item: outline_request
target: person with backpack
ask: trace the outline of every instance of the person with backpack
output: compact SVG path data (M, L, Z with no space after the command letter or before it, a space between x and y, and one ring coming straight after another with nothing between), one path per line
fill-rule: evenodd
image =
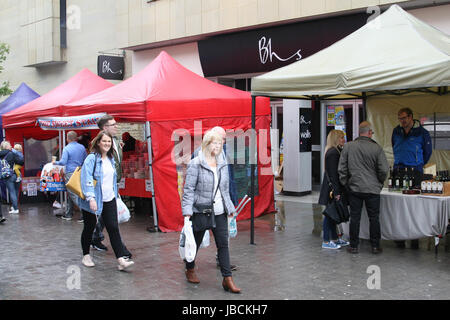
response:
M24 161L23 157L18 153L12 152L12 147L9 141L3 141L0 145L0 177L5 181L6 185L9 195L12 206L9 212L11 214L15 214L19 213L18 206L18 202L19 190L20 182L16 182L17 177L13 169L15 164L24 165Z

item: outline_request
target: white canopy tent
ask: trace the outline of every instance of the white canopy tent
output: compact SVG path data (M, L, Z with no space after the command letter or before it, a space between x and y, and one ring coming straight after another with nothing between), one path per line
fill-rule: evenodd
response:
M375 138L382 146L388 155L392 155L390 136L397 120L397 110L407 102L413 102L407 106L414 110L414 95L431 97L431 103L422 100L420 108L428 108L428 113L437 112L450 112L450 96L449 92L450 80L450 36L412 16L397 5L392 5L388 10L348 36L328 47L304 59L262 75L252 78L252 97L254 102L256 96L264 96L278 98L308 99L312 100L363 99L364 110L362 115L366 119L366 103L367 107L368 120L378 127L374 127L377 134ZM433 152L433 157L438 157L438 162L450 165L450 151ZM380 104L379 99L390 99L390 115L384 110L381 116L377 116ZM371 101L375 102L371 108ZM401 102L395 101L397 97Z
M373 94L387 93L386 91L401 90L408 93L412 89L440 93L447 93L450 85L450 39L448 35L421 21L405 11L397 5L393 5L385 12L345 38L307 58L252 79L252 95L259 96L320 99L353 98Z

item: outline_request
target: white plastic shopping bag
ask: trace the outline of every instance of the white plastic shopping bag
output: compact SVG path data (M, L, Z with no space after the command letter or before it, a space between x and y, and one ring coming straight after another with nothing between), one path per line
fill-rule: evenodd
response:
M185 218L184 225L180 235L179 248L179 253L182 260L186 260L188 262L192 262L195 258L197 249L195 239L193 234L192 223L187 216Z
M251 198L246 195L245 195L241 201L236 208L236 212L232 217L228 217L228 223L229 237L234 239L237 235L237 225L236 221L237 217L243 209L251 199Z
M122 223L129 221L130 217L130 212L126 205L125 204L120 198L116 198L117 205L118 221L119 224Z
M210 231L208 230L206 230L204 236L202 240L202 242L199 248L205 248L209 246L210 244Z
M234 217L228 217L229 235L229 237L234 238L237 236L237 231L236 216L232 216Z

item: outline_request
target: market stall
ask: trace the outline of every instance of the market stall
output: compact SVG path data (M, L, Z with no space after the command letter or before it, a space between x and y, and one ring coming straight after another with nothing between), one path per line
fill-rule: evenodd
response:
M36 177L39 173L42 166L51 161L52 152L62 154L63 140L62 136L58 131L44 130L37 125L37 119L40 117L58 117L62 116L62 111L59 105L77 100L84 97L112 86L113 84L97 76L87 69L84 69L71 78L49 92L3 115L3 126L5 130L6 139L12 144L19 143L23 145L25 162L24 171L24 182L21 190L27 194L35 195L34 189L36 186ZM49 139L60 137L58 141Z
M4 141L3 118L3 114L13 110L41 96L33 90L24 83L20 83L22 84L6 99L0 103L0 141ZM1 195L2 199L6 199L6 187L4 181L0 179L1 191Z
M241 129L243 132L251 127L251 98L249 93L217 84L198 75L185 68L163 51L154 61L136 75L113 87L75 102L61 106L65 116L78 115L106 111L119 122L138 122L145 123L145 136L147 140L147 153L142 153L145 165L146 161L149 169L149 182L140 183L140 189L145 185L152 195L155 224L163 231L180 231L183 225L183 218L181 213L180 190L186 163L176 164L172 158L175 145L178 140L173 140L173 135L176 130L184 129L185 138L199 138L207 130L215 126L221 126L226 130ZM260 170L270 165L270 163L260 163L258 170L258 190L256 215L273 211L273 175L260 175ZM270 126L270 116L269 99L260 98L256 107L256 128L265 129L268 137ZM248 170L245 166L239 169L245 184ZM249 218L249 212L244 210L239 219ZM270 156L270 143L264 147ZM244 184L242 192L247 191L248 186ZM190 153L183 156L190 159ZM130 181L125 180L125 185Z
M252 97L263 96L316 100L362 99L364 107L364 117L374 125L374 138L384 149L388 157L392 161L391 137L393 128L397 121L397 111L404 106L410 107L421 120L423 115L434 115L448 111L450 100L449 88L450 84L450 39L448 35L423 22L406 12L397 5L393 5L386 11L353 33L323 50L305 59L252 79ZM440 164L440 170L448 169L450 161L450 150L437 150L435 140L433 146L433 155L431 161ZM325 130L321 130L321 141L325 141ZM322 147L322 163L324 156ZM321 113L326 115L326 110Z

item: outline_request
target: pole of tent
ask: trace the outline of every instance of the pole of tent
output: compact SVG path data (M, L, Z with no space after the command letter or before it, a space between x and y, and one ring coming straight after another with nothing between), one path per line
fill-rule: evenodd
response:
M60 138L59 149L59 160L61 159L62 155L62 150L66 143L66 137L65 130L62 130L62 144ZM67 197L67 193L62 191L60 191L60 195L61 205L64 209L64 204L67 209L67 202L66 204Z
M149 171L149 175L151 182L152 204L153 211L154 223L155 230L158 230L158 219L156 205L155 201L154 186L154 182L152 164L152 151L150 122L148 120L145 124L145 135L147 143L148 151Z
M255 205L254 201L255 197L255 160L257 159L257 155L255 158L255 155L250 152L249 157L249 158L251 162L251 193L250 191L251 197L251 235L250 244L255 244L254 241L254 211ZM256 108L255 103L256 105L256 97L252 95L252 119L251 117L252 125L252 135L255 139L252 139L251 143L256 144L256 136L255 132L256 123L255 118ZM256 147L255 149L250 148L250 151L254 150L256 151Z

